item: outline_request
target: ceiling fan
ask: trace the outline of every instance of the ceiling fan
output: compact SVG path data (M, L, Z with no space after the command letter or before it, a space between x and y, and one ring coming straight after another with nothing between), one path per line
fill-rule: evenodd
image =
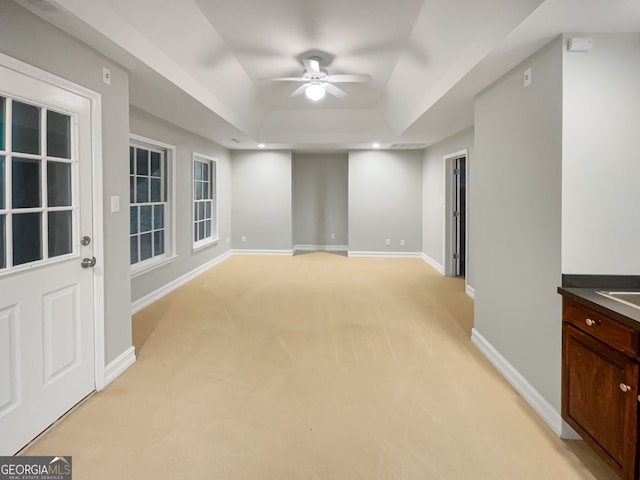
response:
M261 78L257 81L264 82L304 82L289 97L295 97L304 94L312 101L317 101L323 98L326 92L338 98L344 98L348 95L341 89L333 84L336 83L363 83L371 81L371 76L367 74L349 74L329 75L328 72L320 67L320 57L312 57L304 60L305 72L299 77L287 77Z

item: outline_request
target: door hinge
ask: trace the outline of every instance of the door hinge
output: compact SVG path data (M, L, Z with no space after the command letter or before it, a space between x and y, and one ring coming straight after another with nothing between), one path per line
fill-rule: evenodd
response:
M453 254L453 258L454 260L458 260L460 257L460 255L456 253L457 254Z
M458 217L460 216L460 212L459 211L455 211L454 213L453 211L453 215L454 217Z
M454 169L453 172L454 175L459 175L460 173L460 169Z

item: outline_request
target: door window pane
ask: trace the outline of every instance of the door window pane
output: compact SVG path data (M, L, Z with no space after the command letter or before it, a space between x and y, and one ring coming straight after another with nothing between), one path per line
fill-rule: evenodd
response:
M139 261L138 256L138 238L137 236L133 236L131 237L130 238L130 263L133 264L137 263Z
M152 257L152 233L148 233L140 235L140 261L143 261Z
M6 216L0 216L0 269L6 268L6 253L5 255L6 249L5 226Z
M42 258L42 246L41 242L42 236L41 213L28 213L24 214L14 214L12 223L13 233L12 237L13 241L13 264L15 266L43 259Z
M48 213L48 249L50 258L70 253L72 252L72 211L57 211Z
M130 177L130 203L135 203L135 198L136 188L135 181L135 177L131 176Z
M5 205L5 157L0 155L0 209L6 208Z
M71 164L55 162L48 162L47 171L47 194L49 207L60 206L71 206Z
M40 108L17 101L13 101L12 132L12 150L16 152L34 154L40 154Z
M70 159L71 153L70 116L48 110L47 113L47 155L57 157Z
M129 150L130 170L130 174L133 175L135 174L135 166L134 159L135 151L134 147L130 147Z
M41 206L41 188L40 184L41 168L40 161L15 158L12 164L12 203L13 208L32 208Z
M4 97L0 97L0 150L5 150L5 107L6 101Z

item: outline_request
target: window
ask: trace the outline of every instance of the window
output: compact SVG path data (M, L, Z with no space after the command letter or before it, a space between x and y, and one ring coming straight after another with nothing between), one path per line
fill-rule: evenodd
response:
M173 156L174 148L142 137L134 136L129 148L130 192L130 263L134 273L146 270L173 258L172 223L170 214L172 210L169 200L170 196L169 188L170 160Z
M213 243L218 239L217 224L216 185L217 163L215 159L199 154L194 154L193 159L193 240L194 249Z
M74 162L75 123L71 115L51 110L43 106L31 104L7 97L0 97L0 273L44 264L77 254L75 242L78 218L76 193L77 167Z

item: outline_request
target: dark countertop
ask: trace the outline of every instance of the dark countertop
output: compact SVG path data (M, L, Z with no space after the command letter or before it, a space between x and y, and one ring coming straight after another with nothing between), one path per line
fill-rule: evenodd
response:
M640 309L633 307L596 293L596 291L639 291L640 289L636 287L628 288L621 288L610 284L605 286L591 287L558 287L558 293L587 307L609 317L617 320L627 325L636 330L640 331Z

